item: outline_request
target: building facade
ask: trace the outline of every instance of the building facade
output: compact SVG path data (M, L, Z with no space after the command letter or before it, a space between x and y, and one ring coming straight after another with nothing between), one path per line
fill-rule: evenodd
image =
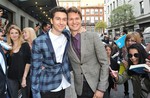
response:
M104 0L93 0L92 4L91 1L92 0L59 0L59 5L64 7L66 8L70 8L68 7L74 6L80 9L82 13L82 25L85 29L86 28L87 31L90 31L95 32L95 24L99 21L104 21Z
M105 17L105 21L106 21L108 26L107 31L107 32L113 36L115 36L115 34L122 31L123 29L123 27L121 26L115 27L117 28L111 28L111 24L109 18L110 20L111 11L119 6L123 5L124 4L131 4L133 6L133 10L135 18L136 18L136 22L135 24L131 24L126 27L128 27L128 31L133 31L137 29L139 29L144 30L145 28L150 26L150 0L105 0L104 5Z
M10 23L18 25L21 29L25 27L33 27L40 21L38 21L34 18L28 14L26 13L25 12L14 5L7 0L0 0L0 7L3 8L4 12L4 17L1 18L3 18L2 21L3 25L6 19L10 22Z

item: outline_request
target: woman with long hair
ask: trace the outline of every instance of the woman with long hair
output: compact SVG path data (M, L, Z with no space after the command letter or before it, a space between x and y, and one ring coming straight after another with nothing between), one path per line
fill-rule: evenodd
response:
M36 38L36 34L33 28L29 27L27 27L23 29L23 39L28 42L29 45L32 50L32 43L35 38Z
M141 73L133 71L129 69L131 65L144 64L146 63L146 57L147 59L149 55L148 54L141 44L139 44L135 43L137 44L132 44L132 45L128 47L127 52L128 50L128 66L129 66L127 70L121 75L118 75L118 72L112 70L111 75L113 77L114 77L116 82L121 84L125 82L126 80L131 79L133 87L133 98L150 98L148 97L150 93L150 80L148 76L148 72Z
M119 70L119 66L120 66L115 59L111 57L112 55L111 56L112 52L112 48L111 45L105 45L105 47L106 51L109 64L110 69L117 71ZM110 74L109 76L109 83L108 92L109 96L110 94L111 89L115 89L116 91L117 87L117 86L114 82L112 77L111 76Z
M29 45L26 41L25 43L22 37L22 33L19 27L15 25L13 25L8 29L7 38L7 43L12 46L12 51L11 49L8 53L8 67L9 65L8 72L8 76L10 84L12 91L13 98L18 98L18 91L21 87L22 98L29 98L28 95L29 97L30 88L28 88L29 79L29 75L30 63L31 54Z

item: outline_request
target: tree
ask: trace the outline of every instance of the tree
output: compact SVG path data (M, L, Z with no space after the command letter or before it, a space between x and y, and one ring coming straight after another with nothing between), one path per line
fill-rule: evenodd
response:
M107 26L106 22L102 21L98 21L95 25L95 30L97 30L101 32L103 32L101 31L107 27Z
M135 23L135 16L133 14L133 6L129 4L125 4L123 5L118 7L112 11L110 17L111 27L117 26L121 26L122 25L125 29L127 25L127 24L131 24Z

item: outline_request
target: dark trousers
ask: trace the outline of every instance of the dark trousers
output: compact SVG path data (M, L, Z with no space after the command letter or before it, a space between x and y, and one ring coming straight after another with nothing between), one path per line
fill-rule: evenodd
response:
M82 95L81 96L77 95L77 98L93 98L94 94L94 93L87 82L85 80L83 83ZM104 92L104 97L102 98L109 98L108 91L107 89L105 93Z
M128 88L129 84L128 86L128 79L124 84L124 93L125 95L129 95L129 86Z
M1 93L0 98L11 98L9 94L8 93L8 92L2 94Z
M86 81L84 81L83 84L82 95L80 96L77 95L77 98L93 98L94 93Z
M13 98L18 98L18 94L19 88L21 88L22 98L31 98L29 97L30 93L30 81L28 79L26 80L27 84L28 85L24 88L21 87L21 80L15 80L9 79L10 87L12 91L11 90Z
M41 98L65 98L65 90L60 90L62 91L54 92L49 92L51 91L47 92L41 92L40 95L41 93Z
M0 94L0 98L7 98L6 95L7 97L6 93L2 93L4 94Z

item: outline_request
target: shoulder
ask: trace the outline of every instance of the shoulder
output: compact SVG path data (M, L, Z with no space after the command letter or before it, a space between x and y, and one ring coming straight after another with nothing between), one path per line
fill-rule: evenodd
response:
M48 36L48 34L44 34L38 37L33 41L37 42L36 41L46 40L46 39Z
M22 44L23 48L24 46L28 46L30 45L26 42L23 42Z
M94 32L84 32L82 33L88 36L98 36L98 33Z
M38 37L44 34L43 30L41 33L40 31L40 34L36 37Z
M30 49L30 47L28 43L27 42L23 42L21 46L22 48L26 48Z
M69 30L65 29L61 32L68 38L72 37L71 36L71 34Z
M80 33L82 34L88 38L89 39L100 39L98 35L98 33L94 32L82 32L84 33Z

